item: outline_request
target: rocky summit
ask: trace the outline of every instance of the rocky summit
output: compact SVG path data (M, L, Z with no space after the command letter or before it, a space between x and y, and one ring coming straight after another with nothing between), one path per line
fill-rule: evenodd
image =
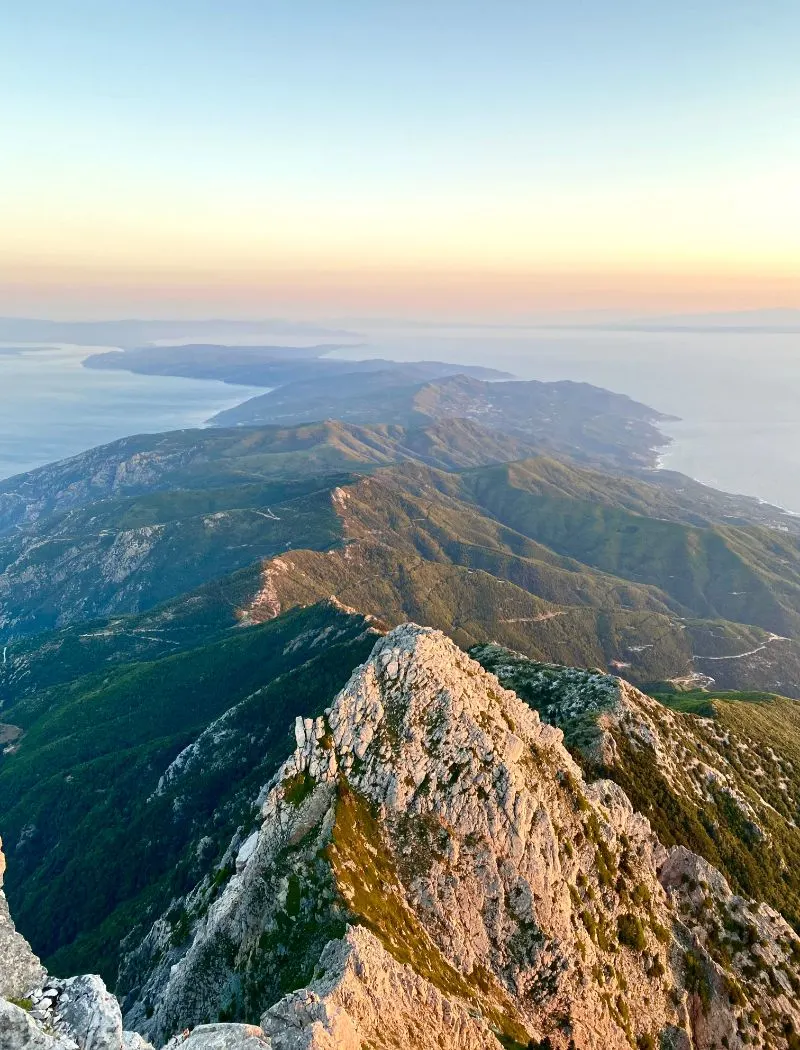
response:
M666 848L617 782L586 778L554 726L440 632L406 623L385 635L320 717L296 719L294 751L258 795L251 824L240 828L225 854L186 897L175 901L136 944L126 939L116 990L123 1012L96 977L50 979L6 920L0 927L0 973L16 975L1 990L0 1047L46 1050L139 1050L149 1044L191 1050L355 1050L519 1048L797 1048L800 1029L800 938L775 908L736 894L719 870L681 845Z

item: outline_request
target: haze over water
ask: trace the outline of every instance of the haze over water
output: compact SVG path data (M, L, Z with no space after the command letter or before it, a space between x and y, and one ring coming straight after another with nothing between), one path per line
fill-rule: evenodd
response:
M0 345L0 479L127 435L198 426L210 416L264 390L184 378L136 375L124 372L83 369L81 360L102 349L77 347L17 348Z

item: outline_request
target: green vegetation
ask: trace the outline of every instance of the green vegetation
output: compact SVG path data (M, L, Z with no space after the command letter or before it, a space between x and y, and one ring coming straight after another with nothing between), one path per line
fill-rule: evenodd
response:
M714 700L755 703L773 701L777 699L776 694L760 691L708 690L704 689L682 690L668 687L664 684L647 687L647 692L666 706L676 711L711 718L715 717Z
M6 888L16 920L39 953L60 972L99 971L113 983L120 937L163 911L173 897L185 893L225 850L236 828L250 822L254 797L294 746L292 727L295 716L320 714L374 644L361 619L325 605L291 612L265 625L223 635L222 639L155 662L126 664L101 677L90 676L18 702L14 710L26 729L17 752L0 761L0 813L9 861ZM188 753L172 779L158 783L178 754L194 743L197 758Z
M8 998L8 1002L17 1007L26 1011L29 1011L33 1009L33 1001L29 998L12 998Z
M315 785L314 779L305 771L301 771L288 779L284 782L284 796L289 803L295 806L299 806L313 792Z
M644 951L647 946L647 939L643 925L639 917L632 913L622 913L617 918L618 936L620 944L635 951Z
M710 980L706 970L706 966L702 959L695 953L691 951L686 953L684 962L685 968L685 982L687 990L691 993L698 996L705 1011L709 1008L711 997L711 989Z
M34 498L38 519L0 542L0 574L5 566L10 609L4 631L13 638L0 678L0 695L21 683L32 647L19 636L61 624L162 606L162 622L149 618L159 633L182 603L176 596L194 586L213 591L230 619L258 593L261 561L277 555L290 569L274 581L283 608L337 595L348 604L390 622L412 618L441 627L465 648L491 637L540 661L618 668L634 681L647 682L708 670L724 685L800 692L800 643L767 634L796 635L800 624L800 576L796 535L751 524L731 525L731 499L688 485L682 489L614 475L543 456L530 457L541 437L486 429L466 419L444 419L434 424L422 413L417 429L380 421L366 426L334 422L245 430L189 432L126 440L25 477L0 528L13 526L15 508ZM69 639L70 648L128 652L135 641L107 619ZM446 380L425 412L449 389L449 404L468 404L473 381ZM142 629L135 640L140 652L159 641ZM136 573L118 572L128 555L136 559ZM90 463L92 481L75 496ZM588 389L568 395L591 400L598 394ZM345 503L332 500L336 488L345 490ZM752 659L717 659L752 651Z
M308 423L314 420L334 418L360 424L390 424L413 428L443 421L478 420L482 427L531 442L541 449L628 468L652 462L652 448L664 442L662 436L652 425L659 413L625 397L582 383L489 382L463 374L432 378L387 369L369 374L343 376L338 380L328 377L289 384L216 416L216 422L223 424ZM503 459L521 458L508 454Z
M311 483L240 484L236 487L149 493L141 496L107 500L49 518L0 541L0 572L4 571L5 597L9 611L0 638L7 640L114 613L143 611L217 578L222 578L295 545L323 551L341 541L341 525L330 504L330 489L347 477L337 474L325 488L317 478Z
M504 524L552 550L599 571L656 588L689 616L722 619L752 624L784 634L796 633L800 625L800 568L796 538L756 527L738 529L713 523L691 524L678 505L669 510L661 489L627 481L616 483L610 478L540 459L482 469L464 475L463 482L477 504ZM774 579L780 563L781 581ZM657 507L660 516L650 516Z
M772 691L800 694L800 573L797 532L765 528L767 511L687 482L656 484L535 453L576 451L588 462L631 466L651 429L647 410L588 388L494 383L488 412L486 384L462 377L431 382L417 374L400 384L364 378L347 412L375 421L193 431L132 438L0 485L0 551L5 639L0 684L5 752L0 757L0 827L9 851L8 895L21 928L52 967L64 971L99 970L113 982L120 938L143 927L211 868L217 892L232 871L222 856L235 831L252 827L252 800L292 747L292 719L319 714L373 645L363 617L318 603L330 597L389 624L409 619L440 627L565 733L566 743L589 771L617 780L667 845L681 842L721 868L737 890L773 903L800 929L800 706ZM614 765L600 765L598 717L614 702L615 682L600 671L563 670L552 662L615 669L637 683L656 682L652 693L676 715L684 753L674 773L659 767L650 751L616 733ZM424 965L422 935L391 895L375 893L384 914L354 885L354 906L388 946ZM608 951L640 945L645 930L624 918L616 932L584 910L588 933ZM687 758L727 764L735 791L710 781L699 794L683 779ZM299 871L288 884L286 926L274 934L285 945L290 922L305 916L310 892ZM281 411L318 412L335 389L283 390ZM610 890L624 873L599 836L593 836L600 886ZM719 691L681 690L671 682L699 671L714 675ZM300 806L314 784L302 774L286 783L288 801ZM374 860L365 869L374 888L399 876ZM343 801L334 850L348 850L348 801ZM189 917L175 915L175 942L187 936ZM303 951L289 980L306 971ZM256 603L267 580L269 600Z
M800 645L795 642L770 642L762 628L716 620L693 619L699 608L709 610L703 569L692 586L704 595L692 609L664 589L673 575L692 575L694 569L666 559L656 584L646 580L627 580L553 550L520 531L548 514L529 509L518 530L498 521L503 507L476 505L481 492L472 492L474 479L504 478L510 467L492 468L456 476L409 464L377 473L345 488L341 505L350 544L325 554L297 550L280 558L280 570L270 575L283 607L315 600L334 593L349 605L370 612L390 624L412 618L444 629L464 648L490 637L537 660L587 666L617 666L635 682L688 674L693 668L697 650L723 655L752 650L767 652L763 662L728 661L769 684L776 673L769 646L781 646L782 668L800 684ZM683 536L679 550L694 544L684 523L665 523ZM765 622L792 619L795 611L774 607ZM623 537L612 530L607 543L619 547ZM691 587L682 597L693 599Z
M728 796L718 791L712 792L713 802L699 803L680 791L680 786L662 772L647 750L634 747L624 738L617 738L619 761L612 767L596 771L614 780L627 792L635 807L648 817L658 837L667 845L681 844L703 856L722 871L733 885L745 895L774 904L796 928L800 930L800 835L795 826L777 816L768 821L771 849L765 850L760 835L754 836L750 824L732 804ZM746 772L742 782L745 792L752 791L761 782L748 779Z

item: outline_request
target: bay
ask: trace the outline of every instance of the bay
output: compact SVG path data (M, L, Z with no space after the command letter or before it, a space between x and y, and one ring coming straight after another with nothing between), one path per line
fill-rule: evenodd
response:
M145 376L124 372L83 369L82 360L104 348L64 346L0 346L0 478L4 478L127 435L200 426L213 414L265 391L257 388L230 385L219 382L171 377Z

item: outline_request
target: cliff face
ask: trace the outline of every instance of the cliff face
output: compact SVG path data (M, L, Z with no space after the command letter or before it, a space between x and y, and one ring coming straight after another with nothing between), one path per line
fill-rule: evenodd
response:
M43 979L44 970L25 939L16 930L9 914L8 904L2 888L6 864L0 839L0 998L6 999L19 998Z
M800 941L777 912L734 895L718 871L685 849L666 850L617 784L604 780L587 784L557 730L438 632L405 624L381 639L322 718L297 721L296 750L262 792L255 826L237 838L218 868L160 921L123 963L120 982L129 1024L159 1043L176 1031L194 1025L191 1046L354 1047L513 1047L548 1038L555 1047L697 1046L793 1046L800 1019L796 993ZM257 1027L225 1024L261 1020Z

